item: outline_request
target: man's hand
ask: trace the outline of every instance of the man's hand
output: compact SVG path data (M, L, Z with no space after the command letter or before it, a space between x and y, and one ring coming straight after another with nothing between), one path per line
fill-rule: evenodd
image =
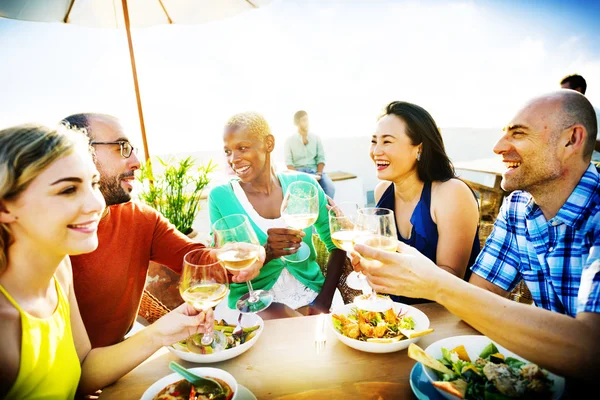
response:
M266 254L265 249L261 246L257 246L259 253L259 257L257 261L251 266L245 269L237 271L233 270L228 270L232 275L232 281L238 283L250 281L257 277L260 273L260 271L265 262Z
M297 252L302 243L302 239L305 235L304 231L288 228L272 228L267 231L268 237L265 247L266 253L266 262L268 262L279 257L294 254Z
M420 298L433 299L437 285L443 278L443 274L449 273L441 269L430 260L412 247L398 241L398 253L391 253L363 245L355 245L352 255L352 265L356 271L363 272L372 288L377 292L401 295L414 298Z

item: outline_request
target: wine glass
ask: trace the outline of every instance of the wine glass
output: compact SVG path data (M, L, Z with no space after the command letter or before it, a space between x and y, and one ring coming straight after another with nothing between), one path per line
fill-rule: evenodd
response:
M179 290L182 298L189 304L197 310L206 312L209 309L214 307L227 296L229 286L227 272L214 256L210 249L197 249L189 252L184 256L182 273L179 284ZM206 324L207 332L203 334L201 341L202 345L212 347L213 351L223 350L227 344L226 336L221 331L214 331L212 324Z
M215 239L215 244L219 249L217 257L224 267L232 271L239 271L250 267L259 259L260 253L260 245L256 235L247 217L242 214L233 214L220 219L213 224L213 231ZM249 292L240 298L236 304L236 308L243 313L254 313L259 312L269 307L273 300L273 296L267 292L262 290L254 290L250 281L246 281Z
M356 234L355 228L355 224L357 216L357 212L359 208L357 203L349 202L342 202L337 204L329 210L329 223L332 242L336 245L336 247L349 253L349 252L353 251L353 241Z
M305 229L313 225L317 220L319 211L318 190L315 185L304 181L295 181L289 185L283 200L281 207L281 215L288 226L294 229L301 230ZM285 260L293 262L301 262L307 259L310 253L308 246L302 241L300 246L295 254L281 257Z
M390 252L396 252L397 248L397 233L394 212L391 210L383 208L363 208L358 210L355 226L356 233L354 240L354 244L361 244ZM380 296L373 290L371 294L359 296L354 300L360 308L370 311L385 311L392 306L392 300L387 296Z
M329 210L329 222L332 242L340 249L345 250L349 256L353 249L355 236L360 232L356 228L356 224L359 207L357 203L349 202L342 202L337 204ZM346 277L346 283L350 288L363 291L363 294L371 293L371 289L364 275L359 272L353 271Z

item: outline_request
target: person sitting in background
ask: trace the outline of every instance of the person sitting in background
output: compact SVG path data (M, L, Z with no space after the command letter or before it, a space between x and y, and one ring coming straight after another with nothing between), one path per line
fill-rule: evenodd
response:
M99 174L93 163L87 138L78 132L53 130L39 125L22 125L0 131L0 311L2 340L0 344L0 399L73 399L77 392L85 395L105 386L120 378L162 347L176 342L203 330L203 323L212 324L212 311L201 313L184 304L126 341L110 347L92 349L77 306L69 256L93 251L98 246L97 229L105 204L99 189Z
M284 144L285 160L288 169L306 173L314 175L327 196L333 199L335 194L335 188L333 182L324 171L325 163L325 156L321 139L316 135L309 132L309 121L307 111L302 110L295 113L294 118L294 123L297 127L297 134L294 134L287 139Z
M580 75L576 74L572 74L564 77L560 82L561 88L574 90L584 95L585 95L587 88L587 84L585 79ZM597 139L595 144L595 148L592 155L592 161L596 162L600 162L600 141ZM600 109L594 107L595 112L598 126L596 130L600 131Z
M302 313L328 313L333 299L344 304L337 287L344 265L346 253L336 248L330 237L327 203L324 192L310 175L292 172L276 173L271 164L271 154L274 150L275 140L264 117L254 111L233 115L226 124L223 137L224 149L227 162L237 176L229 182L213 188L209 193L208 204L211 224L228 215L241 214L248 216L259 240L265 247L266 253L265 263L258 276L252 282L254 289L271 290L275 303L282 303L293 309L302 309ZM330 253L327 269L327 278L324 277L318 264L312 240L312 226L302 231L289 228L281 216L280 210L286 188L294 181L309 182L318 188L319 214L314 226ZM304 262L286 263L279 257L297 253L302 240L310 247L310 256ZM230 284L229 307L234 308L237 300L248 292L247 284Z
M99 246L95 251L71 257L75 291L82 317L93 347L108 346L122 341L135 322L142 297L150 260L166 266L177 273L181 273L184 255L192 250L206 247L201 243L195 242L181 233L164 217L156 210L142 203L131 201L135 171L141 167L134 147L117 118L109 115L94 113L85 113L68 116L61 122L71 127L84 130L90 139L94 150L96 167L100 172L100 189L107 206L98 225ZM259 260L256 265L234 277L233 281L244 281L255 276L262 265Z
M447 156L439 129L430 114L418 105L396 101L389 104L378 121L371 143L370 155L377 169L377 177L382 181L375 188L376 207L391 209L395 214L398 240L414 247L443 269L461 278L468 279L468 267L472 265L480 250L480 244L477 232L479 219L478 205L473 193L465 183L457 179L451 162ZM411 304L426 300L392 296L394 301Z
M597 135L597 122L593 107L583 95L571 90L562 90L533 98L512 118L494 149L502 158L506 166L501 188L512 192L504 202L491 234L472 268L470 285L435 266L428 258L409 246L400 245L397 253L387 253L355 245L355 251L380 262L369 262L355 255L357 269L361 269L375 290L434 300L491 339L528 360L563 376L594 382L600 369L600 228L600 173L590 161ZM525 280L537 307L511 301L507 297L521 279Z

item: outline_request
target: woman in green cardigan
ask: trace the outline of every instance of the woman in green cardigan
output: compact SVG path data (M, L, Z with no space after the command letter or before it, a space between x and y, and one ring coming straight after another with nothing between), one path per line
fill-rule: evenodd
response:
M276 173L271 164L271 154L274 148L275 140L265 119L259 113L247 112L234 115L226 124L223 137L225 154L228 164L236 175L231 181L212 189L208 200L211 225L222 217L233 214L246 214L266 252L266 259L258 277L252 281L253 288L272 291L275 303L281 303L304 314L328 313L333 302L344 302L336 289L343 270L346 254L334 246L330 236L326 196L317 182L307 174L291 172ZM297 180L311 182L319 191L319 215L314 227L330 253L327 269L327 278L324 277L316 260L316 254L312 241L312 226L302 231L289 228L280 216L280 209L287 186ZM310 255L306 261L297 263L284 262L280 257L297 252L302 240L309 246ZM249 291L245 283L231 283L228 304L230 308L235 308L236 301Z

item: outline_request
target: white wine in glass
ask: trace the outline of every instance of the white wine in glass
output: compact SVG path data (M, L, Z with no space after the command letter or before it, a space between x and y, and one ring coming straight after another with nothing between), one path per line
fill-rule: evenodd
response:
M295 181L288 186L281 207L281 215L288 226L294 229L301 230L305 229L311 226L316 222L319 212L318 189L314 184L304 181ZM307 245L303 241L300 247L296 253L282 258L287 261L296 262L300 262L306 260L310 253Z
M356 233L355 228L355 223L357 215L358 204L350 202L341 202L329 210L329 221L331 237L332 241L336 246L338 248L349 252L353 251L353 244Z
M219 249L217 257L224 267L232 271L239 271L250 267L259 259L260 251L260 245L253 229L246 215L240 214L234 214L222 218L216 221L213 225L213 231L215 244ZM243 313L254 313L262 311L268 307L273 302L273 296L266 291L260 290L254 290L250 281L247 281L248 293L241 297L236 304L236 308Z
M383 251L395 252L397 248L397 233L394 213L392 210L381 208L363 208L358 210L355 229L357 233L354 239L354 243L366 245ZM354 301L358 307L370 311L385 311L391 307L393 303L389 296L379 295L373 291L372 293L359 296Z
M354 237L354 244L361 244L375 248L381 250L391 252L396 252L397 248L397 239L388 237L387 236L371 234L367 233L367 234L360 233Z
M254 264L259 258L260 251L259 246L254 244L241 242L236 242L232 243L226 243L219 253L217 257L222 264L229 270L238 271L248 268Z
M184 256L182 273L179 284L180 295L186 302L199 311L206 311L215 306L227 296L229 285L227 272L214 256L210 248L193 250L189 252ZM227 341L223 333L218 331L213 331L213 326L206 325L207 332L202 336L201 344L205 346L209 346L215 351L219 351L225 349Z

